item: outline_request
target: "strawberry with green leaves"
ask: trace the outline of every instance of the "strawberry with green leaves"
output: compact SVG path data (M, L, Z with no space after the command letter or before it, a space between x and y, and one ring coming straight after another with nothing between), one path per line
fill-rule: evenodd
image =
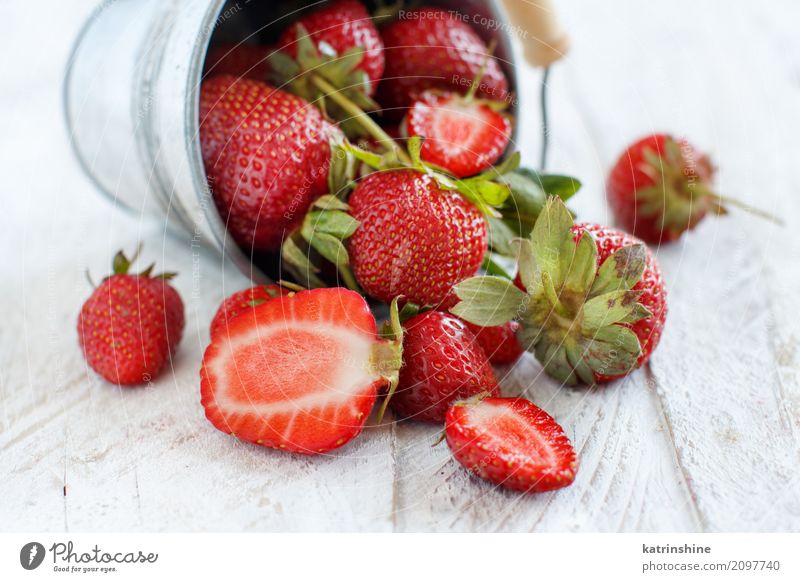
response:
M477 325L491 326L517 320L521 326L517 335L523 345L534 354L550 376L567 384L606 382L626 375L647 362L659 342L667 315L666 291L656 259L642 242L626 233L592 224L574 224L570 213L559 199L551 197L534 227L530 237L515 240L523 292L508 279L492 276L472 278L457 285L454 290L462 301L451 309L454 314Z
M267 447L303 454L325 453L345 445L361 432L381 389L395 386L402 361L402 339L391 341L378 337L376 321L363 297L347 289L328 288L290 293L258 305L230 321L224 334L214 335L204 355L201 373L201 401L208 419L216 428L239 439ZM395 325L394 330L400 338L403 332ZM396 302L392 310L397 320Z
M473 474L492 483L512 490L531 493L555 490L568 486L574 481L579 466L574 448L560 425L549 415L531 402L522 398L476 398L456 403L446 412L445 435L447 443L457 461Z
M148 383L161 372L177 349L184 329L184 306L179 294L168 282L175 274L152 275L153 266L138 274L129 273L132 261L120 251L114 258L112 275L104 279L82 306L77 325L80 347L89 366L110 383L125 386Z
M649 243L670 242L676 240L685 232L694 228L708 215L727 215L726 206L737 206L749 212L777 222L774 217L734 199L722 196L713 191L712 185L715 169L708 157L687 141L667 134L657 133L642 138L624 151L610 172L607 184L607 197L616 221L621 227Z

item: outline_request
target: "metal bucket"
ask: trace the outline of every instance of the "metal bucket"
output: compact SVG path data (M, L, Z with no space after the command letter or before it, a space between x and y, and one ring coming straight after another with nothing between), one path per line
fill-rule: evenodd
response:
M198 137L199 93L204 61L212 37L238 41L285 27L288 16L281 17L280 2L260 2L213 0L106 0L86 22L74 46L65 80L64 95L66 118L74 149L86 173L114 203L136 214L162 217L171 228L191 235L193 244L206 244L220 251L248 276L259 281L266 276L251 264L250 259L227 236L207 185ZM512 29L496 0L443 0L430 3L470 15L470 21L492 23L473 27L486 40L497 40L496 54L519 101L533 102L518 85L516 71L520 47L510 39ZM270 23L255 29L254 23Z

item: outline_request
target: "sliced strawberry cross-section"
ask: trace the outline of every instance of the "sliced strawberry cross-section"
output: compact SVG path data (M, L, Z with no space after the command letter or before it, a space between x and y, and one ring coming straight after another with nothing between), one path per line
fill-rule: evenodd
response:
M205 354L201 374L201 400L208 418L215 427L238 438L265 446L306 454L323 453L344 445L360 433L375 402L378 390L396 379L401 360L401 344L379 339L375 319L363 297L351 291L337 288L305 291L280 297L259 305L231 321L226 331L214 337Z

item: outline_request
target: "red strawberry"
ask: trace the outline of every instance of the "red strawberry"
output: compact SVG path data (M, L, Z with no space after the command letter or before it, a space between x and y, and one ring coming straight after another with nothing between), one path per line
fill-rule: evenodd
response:
M362 180L349 198L350 213L360 224L348 242L351 263L354 275L366 293L386 303L401 294L407 301L420 305L439 305L447 299L454 284L477 273L487 251L488 238L486 221L480 212L457 192L442 189L432 176L413 170L394 170L372 173Z
M231 75L237 77L242 77L260 81L266 80L270 70L268 57L272 49L269 46L227 43L221 43L211 47L207 53L204 65L204 76Z
M257 286L236 292L224 300L218 309L210 325L210 333L212 337L228 328L228 323L243 313L247 312L259 305L277 297L288 294L289 290L277 284L270 284Z
M298 37L309 36L319 51L324 55L329 56L331 48L335 55L333 61L351 51L356 50L361 51L361 58L355 69L364 72L362 91L368 96L374 95L378 82L383 75L385 65L382 40L364 5L355 0L336 0L304 16L296 23L290 26L279 39L278 46L294 59L298 58Z
M422 8L404 12L404 17L381 30L385 47L386 69L378 90L378 100L384 108L386 117L399 119L406 113L405 109L427 89L438 89L466 94L474 80L478 77L489 52L488 47L466 22L451 12L435 8ZM477 91L478 96L499 101L506 99L508 92L508 82L496 59L490 59Z
M152 266L140 275L127 274L131 263L121 252L115 256L113 274L102 281L83 305L78 320L79 343L89 366L109 382L120 385L131 385L147 383L158 375L177 349L184 329L184 307L178 292L167 282L174 274L151 276Z
M405 321L403 325L403 354L404 364L400 372L400 381L388 404L402 417L435 422L442 422L449 406L455 401L486 392L495 395L499 395L499 388L490 364L472 333L462 321L448 314L436 311L429 311Z
M249 310L230 322L227 332L214 338L205 353L201 373L201 401L210 422L221 431L260 445L305 454L323 453L344 445L360 433L373 406L379 389L387 384L400 367L401 349L397 343L380 339L376 332L376 323L365 300L355 292L339 288L305 291L276 298Z
M297 227L312 202L328 190L327 177L331 152L329 141L337 132L322 116L319 110L300 98L260 82L221 75L206 81L202 86L200 104L201 121L200 135L204 161L216 204L234 239L248 250L270 251L277 250L286 232Z
M459 178L478 174L496 163L507 149L511 135L511 125L508 119L485 103L452 94L443 95L427 93L413 103L405 120L404 129L407 137L420 136L426 138L420 155L424 161L445 169Z
M559 199L551 198L536 223L530 238L519 240L520 283L524 283L525 291L507 279L496 277L477 277L460 283L454 290L461 300L451 311L463 319L482 326L499 325L515 319L522 325L516 334L521 343L534 353L549 375L567 384L604 382L627 375L647 361L660 340L667 313L666 293L658 264L650 251L641 241L623 232L591 224L573 225L571 214Z
M561 427L552 417L528 400L521 398L487 398L480 400L455 403L447 412L445 431L447 443L457 461L478 477L509 489L525 492L543 492L566 487L574 481L578 466L575 450Z
M499 326L485 327L478 326L465 321L467 326L474 334L478 343L492 364L497 365L513 364L521 356L524 350L516 336L516 332L520 326L518 322L512 321Z
M607 196L616 221L622 228L651 243L670 242L679 238L684 232L697 226L707 214L727 215L726 205L737 206L751 213L779 223L773 216L734 199L718 195L711 189L715 170L708 157L684 139L677 139L667 134L652 134L634 143L622 154L609 175L607 186Z

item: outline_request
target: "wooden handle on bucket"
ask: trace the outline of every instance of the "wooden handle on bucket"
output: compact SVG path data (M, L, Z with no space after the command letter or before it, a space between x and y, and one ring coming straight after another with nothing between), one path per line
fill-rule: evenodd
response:
M519 35L524 47L524 55L527 62L533 66L545 67L564 56L569 47L569 38L561 25L553 8L551 0L502 0L512 22L520 30Z

